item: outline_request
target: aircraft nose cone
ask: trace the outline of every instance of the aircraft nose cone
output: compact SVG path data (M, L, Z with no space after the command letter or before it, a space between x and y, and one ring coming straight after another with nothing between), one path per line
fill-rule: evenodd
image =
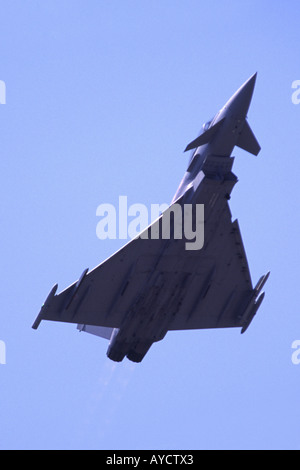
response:
M257 72L251 76L234 94L226 104L226 108L230 109L230 113L235 116L246 117L251 101L255 85L257 74Z

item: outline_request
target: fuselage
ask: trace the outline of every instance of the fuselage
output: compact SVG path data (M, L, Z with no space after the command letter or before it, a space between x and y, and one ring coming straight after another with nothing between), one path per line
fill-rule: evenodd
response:
M207 131L212 138L206 143L195 148L187 170L174 196L171 205L180 200L180 204L203 204L207 209L207 216L205 220L205 229L210 239L210 247L206 252L206 256L213 256L214 250L214 239L219 233L217 229L220 218L226 208L226 200L238 178L230 172L234 160L229 158L243 130L255 83L256 73L233 95L211 121L203 126L203 134ZM192 284L193 275L185 270L176 272L166 270L164 264L166 259L177 259L180 251L179 245L166 240L160 247L152 270L150 270L145 289L137 297L120 330L116 328L109 344L108 357L113 360L121 361L126 354L131 361L140 362L154 341L160 341L165 335L169 329L174 317L185 302L187 311L192 307L187 305L188 298L193 305L194 301L189 293L189 288ZM208 164L214 163L218 158L217 173L211 177L216 180L216 186L211 184L211 178L206 172ZM203 290L208 289L210 280L205 278L204 285ZM216 131L212 130L217 124Z
M256 78L255 74L241 86L214 117L211 121L203 125L203 132L207 131L220 122L223 121L221 125L213 136L209 143L197 147L193 153L187 170L173 198L172 204L182 196L189 188L193 188L194 192L197 190L200 173L206 160L210 156L229 157L235 147L244 127L254 88Z

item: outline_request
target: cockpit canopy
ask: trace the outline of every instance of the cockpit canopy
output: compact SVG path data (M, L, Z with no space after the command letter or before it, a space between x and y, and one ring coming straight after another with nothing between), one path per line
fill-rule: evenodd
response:
M209 128L211 124L213 119L210 119L210 120L203 124L202 129L203 132L207 131Z

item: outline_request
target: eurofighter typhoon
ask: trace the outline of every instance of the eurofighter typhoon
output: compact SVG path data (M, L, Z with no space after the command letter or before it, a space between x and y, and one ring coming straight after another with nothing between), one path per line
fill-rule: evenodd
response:
M231 155L235 145L255 155L259 153L260 147L247 121L247 116L256 80L255 73L233 95L211 121L205 124L200 135L185 148L193 152L186 172L168 209L136 237L105 261L91 271L85 269L79 279L57 295L57 284L53 287L33 325L36 330L42 320L76 323L78 329L107 339L109 343L107 354L111 360L119 362L126 357L133 362L141 362L152 344L163 339L168 331L195 329L222 328L240 328L242 333L246 331L262 302L264 295L261 291L269 275L263 275L253 287L238 222L232 221L228 202L237 178L232 171L234 159ZM203 230L203 240L193 246L184 226L190 214L194 231L201 226ZM164 220L169 221L169 231L164 230ZM199 207L205 210L197 212Z

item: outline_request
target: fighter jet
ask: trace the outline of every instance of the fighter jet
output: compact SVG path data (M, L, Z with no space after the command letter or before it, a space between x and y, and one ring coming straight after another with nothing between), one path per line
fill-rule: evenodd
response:
M240 328L242 334L246 331L265 297L261 291L270 273L262 276L253 288L248 264L237 219L233 221L229 206L230 195L237 179L232 170L234 159L231 155L235 145L255 155L259 153L260 147L247 121L247 115L257 77L255 73L233 95L211 121L205 124L200 135L187 146L186 150L193 151L185 174L168 209L154 222L112 256L91 271L85 269L79 279L57 295L57 283L52 289L32 326L36 330L42 320L76 323L78 329L110 340L107 355L111 360L119 362L126 357L133 362L141 362L152 344L163 339L168 331L222 328ZM197 216L197 207L204 207L202 220L193 219L194 234L200 225L203 230L203 239L193 247L184 229L184 215L178 222L174 208L183 208L192 208L192 213ZM169 221L169 237L163 230L164 219ZM182 236L178 236L178 226L180 226Z

